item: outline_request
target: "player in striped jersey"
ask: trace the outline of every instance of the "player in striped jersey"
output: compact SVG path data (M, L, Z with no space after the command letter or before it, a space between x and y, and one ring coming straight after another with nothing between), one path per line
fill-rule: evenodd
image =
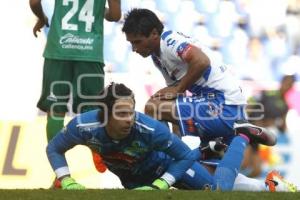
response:
M227 166L231 164L238 166L244 156L239 157L239 152L243 151L244 147L235 145L234 141L237 135L246 141L245 145L250 142L272 146L276 144L276 138L274 134L263 128L248 123L244 111L246 104L246 100L237 79L232 72L230 68L214 57L214 53L208 48L203 45L197 40L172 30L164 30L164 26L155 14L151 11L147 9L133 9L127 13L122 31L126 34L126 39L131 43L133 51L139 54L143 57L151 57L154 64L162 74L166 82L167 86L154 94L147 103L145 109L145 113L157 119L171 122L180 126L180 136L192 135L201 137L201 143L207 143L212 140L222 137L224 142L236 150L237 155L226 155L216 170L215 175L224 185L229 184L221 190L230 190L232 181L236 178L239 168L232 168L233 170L228 170ZM191 93L188 97L186 94L187 91Z

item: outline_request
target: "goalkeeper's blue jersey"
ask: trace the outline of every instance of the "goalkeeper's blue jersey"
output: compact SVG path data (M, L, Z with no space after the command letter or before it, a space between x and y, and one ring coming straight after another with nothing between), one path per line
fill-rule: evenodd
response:
M199 151L196 150L192 151L175 135L169 131L168 127L162 123L136 111L135 122L128 137L119 141L114 140L108 136L105 129L99 121L99 114L100 110L94 110L77 116L59 133L49 143L47 149L47 155L52 167L56 173L58 178L69 173L64 153L76 145L87 145L91 150L100 154L108 169L119 177L122 183L125 188L131 188L150 183L163 174L169 174L175 181L180 179L185 172L191 167L195 160L199 160Z

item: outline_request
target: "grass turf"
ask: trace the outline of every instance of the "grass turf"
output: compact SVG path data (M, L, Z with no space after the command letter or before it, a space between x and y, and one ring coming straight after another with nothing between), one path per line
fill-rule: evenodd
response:
M164 191L144 191L122 190L90 190L74 191L54 190L39 189L35 190L0 190L0 199L7 200L58 200L58 199L62 200L66 199L75 200L98 200L102 199L107 200L151 200L158 200L162 199L167 200L187 200L189 199L194 200L199 199L214 200L218 199L227 200L242 200L246 199L253 200L295 200L300 200L300 193L280 193L258 192L219 192L197 191L172 190Z

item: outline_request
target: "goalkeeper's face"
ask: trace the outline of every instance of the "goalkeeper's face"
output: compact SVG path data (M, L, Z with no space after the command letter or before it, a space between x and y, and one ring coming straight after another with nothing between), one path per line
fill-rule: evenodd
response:
M157 48L159 51L159 44L160 40L159 35L158 36L156 32L152 33L147 37L143 35L139 34L133 34L127 33L126 35L127 41L129 41L131 43L132 47L132 51L133 51L139 54L143 57L147 57L157 51Z
M133 99L131 98L121 98L117 100L116 101L112 109L112 113L110 117L109 118L106 129L108 133L108 134L112 139L119 140L126 138L130 133L132 127L134 123L135 117L135 113L134 108L135 104Z

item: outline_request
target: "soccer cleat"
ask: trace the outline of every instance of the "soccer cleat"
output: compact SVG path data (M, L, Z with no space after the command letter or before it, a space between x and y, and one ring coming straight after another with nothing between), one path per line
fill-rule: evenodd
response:
M265 184L269 191L272 192L297 192L297 187L293 184L286 181L277 171L273 170L267 174L267 176L265 180Z
M222 141L223 138L221 136L220 138L216 138L213 140L206 143L205 144L201 143L200 149L201 153L201 160L214 159L220 159L223 157L224 153L227 149L228 146L224 143Z
M256 126L247 122L237 122L235 123L234 124L235 134L238 135L242 134L246 136L250 139L250 143L256 143L265 145L269 146L273 146L276 144L277 140L276 136L270 131L264 128Z

